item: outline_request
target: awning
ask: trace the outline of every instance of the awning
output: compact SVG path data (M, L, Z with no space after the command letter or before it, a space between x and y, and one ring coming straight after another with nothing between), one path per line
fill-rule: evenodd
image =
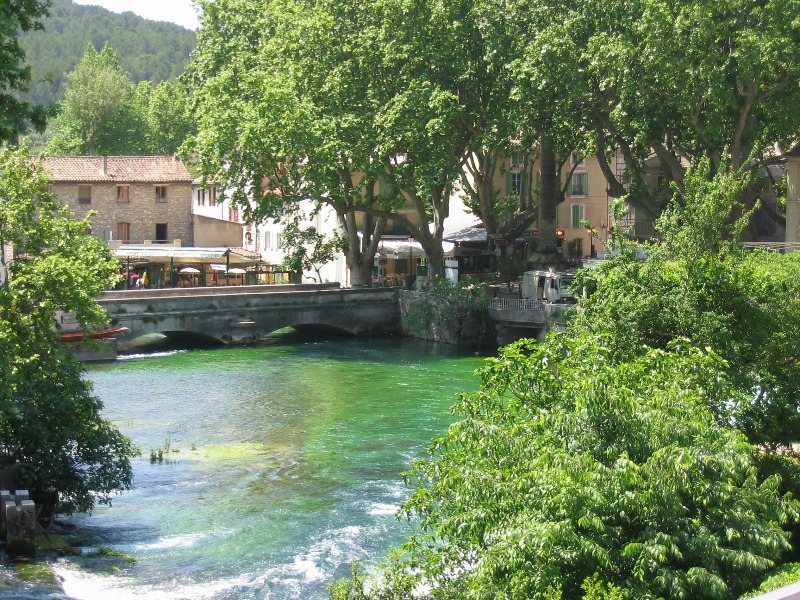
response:
M210 261L224 261L230 264L254 264L260 261L260 254L241 248L209 247L186 247L143 245L123 245L112 252L122 261L131 260L143 260L151 262L166 262L171 260L184 263L206 263Z
M389 240L380 240L377 254L382 257L387 258L403 259L414 258L424 258L427 256L419 242L415 241ZM442 242L442 249L445 254L453 250L455 244L448 242Z
M486 242L488 238L483 222L479 218L472 215L465 215L459 218L450 218L446 219L444 224L443 239L452 242Z

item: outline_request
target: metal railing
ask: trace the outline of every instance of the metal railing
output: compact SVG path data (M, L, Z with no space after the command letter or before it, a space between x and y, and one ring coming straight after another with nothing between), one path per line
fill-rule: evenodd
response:
M530 299L500 298L493 298L489 300L488 308L498 310L522 310L545 311L545 301L542 300ZM397 291L400 299L409 302L413 302L422 300L427 295L423 292L402 289Z
M527 299L492 298L489 304L489 309L502 310L528 310L545 311L545 303L543 300Z

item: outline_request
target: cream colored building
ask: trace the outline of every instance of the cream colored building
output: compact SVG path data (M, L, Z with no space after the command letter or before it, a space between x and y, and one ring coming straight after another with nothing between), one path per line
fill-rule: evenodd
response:
M582 158L573 155L562 167L561 189L564 193L564 200L557 207L556 229L559 234L558 244L566 258L586 257L606 251L605 244L609 231L612 198L608 196L605 179L596 157ZM525 192L526 186L531 185L535 190L539 166L537 162L522 161L519 157L519 152L511 152L494 176L494 186L501 194L513 197ZM534 239L539 235L539 224L535 221L530 228L530 237Z

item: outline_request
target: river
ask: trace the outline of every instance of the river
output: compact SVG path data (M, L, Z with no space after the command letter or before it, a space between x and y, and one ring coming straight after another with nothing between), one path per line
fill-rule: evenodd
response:
M352 559L373 566L411 531L412 525L396 520L395 512L409 492L400 475L413 459L424 456L428 441L445 430L453 418L449 410L458 392L477 389L475 373L483 358L456 353L454 349L401 338L374 340L300 338L290 335L267 346L144 354L89 368L88 376L105 405L104 414L142 449L142 457L134 459L134 489L115 498L112 507L98 507L91 515L71 517L85 551L105 546L131 555L136 563L118 565L119 571L104 575L85 561L65 558L54 565L65 594L73 600L217 600L327 598L326 585L332 579L348 575ZM163 460L151 461L150 454L161 450Z

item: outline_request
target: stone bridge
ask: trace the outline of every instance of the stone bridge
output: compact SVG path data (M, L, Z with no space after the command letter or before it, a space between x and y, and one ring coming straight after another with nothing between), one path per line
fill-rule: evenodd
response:
M214 340L227 344L245 344L254 342L274 331L287 327L336 331L353 335L374 335L396 333L399 329L399 312L395 289L388 288L341 289L338 284L269 285L114 291L104 293L98 301L109 313L112 326L124 326L131 330L118 338L122 344L145 334L160 333L169 337Z

